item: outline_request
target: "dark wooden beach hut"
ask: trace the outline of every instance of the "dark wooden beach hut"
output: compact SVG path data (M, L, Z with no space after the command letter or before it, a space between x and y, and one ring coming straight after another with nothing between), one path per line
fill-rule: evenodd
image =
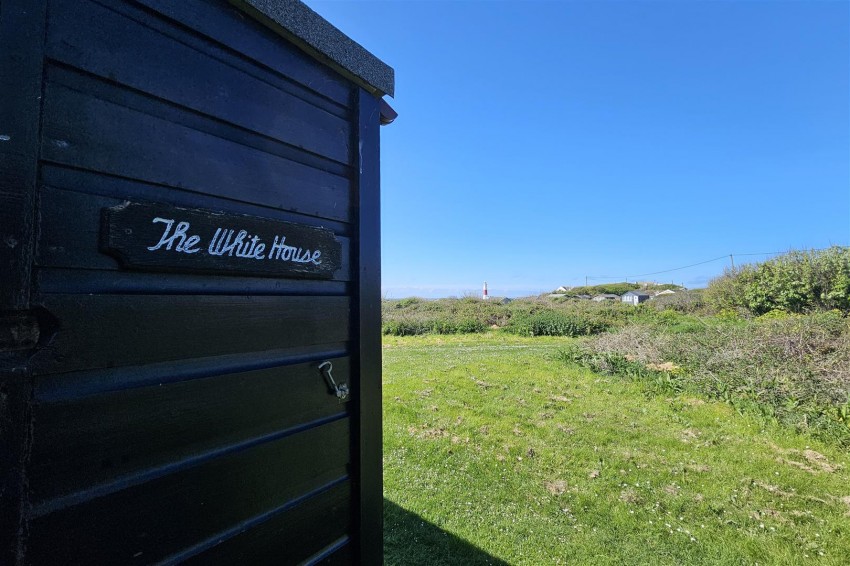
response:
M381 97L393 94L393 71L300 2L281 0L1 0L0 11L0 427L0 564L295 563L381 563L382 549L380 343L379 126L395 117Z

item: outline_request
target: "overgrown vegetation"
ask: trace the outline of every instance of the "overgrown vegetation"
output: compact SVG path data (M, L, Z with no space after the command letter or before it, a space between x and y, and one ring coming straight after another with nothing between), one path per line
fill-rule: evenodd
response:
M580 286L574 287L560 294L569 297L575 297L581 295L587 295L594 296L600 294L614 294L621 295L631 290L639 289L640 285L636 283L621 282L588 286Z
M850 447L850 321L836 310L806 315L769 315L751 320L736 318L734 314L716 317L691 317L670 311L661 311L653 323L634 325L565 348L560 356L566 361L582 365L600 373L642 380L661 393L686 391L725 401L740 411L759 415L834 442Z
M712 281L705 293L707 303L716 310L729 309L742 309L755 315L761 315L776 310L793 313L802 313L817 310L837 309L847 313L850 309L850 247L834 246L825 250L803 251L793 251L762 263L753 265L745 265L733 270L728 270L723 276Z
M385 300L382 304L383 334L388 335L405 336L409 335L474 333L492 329L500 329L513 334L532 336L577 336L594 334L622 326L638 313L630 306L617 302L595 303L587 301L565 301L541 299L521 299L505 303L474 298L427 300L415 298L397 300Z

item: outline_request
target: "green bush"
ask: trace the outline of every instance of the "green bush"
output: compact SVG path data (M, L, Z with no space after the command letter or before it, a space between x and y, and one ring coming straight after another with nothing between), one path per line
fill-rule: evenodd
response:
M406 298L398 300L394 305L394 308L398 309L402 309L407 308L411 306L420 304L420 299L415 297L409 297L411 298Z
M706 302L716 310L742 308L756 315L762 315L776 310L794 313L801 313L827 309L838 309L843 312L850 312L850 247L834 246L825 250L813 251L793 251L759 264L742 266L734 270L728 270L721 276L711 281L706 291Z
M439 319L434 321L431 327L432 332L436 334L452 334L475 333L483 332L486 328L482 322L473 318L459 318L455 319Z
M706 304L703 295L703 289L697 290L682 290L669 295L661 295L656 297L648 303L653 307L660 310L671 310L679 312L692 314L701 313L705 310Z
M639 289L641 287L636 283L621 282L623 283L613 283L596 285L575 287L564 293L565 296L572 297L580 295L589 295L594 296L600 294L614 294L621 295L631 290Z
M520 335L535 336L582 336L600 333L608 329L609 325L599 319L552 311L542 311L513 317L504 329L509 332Z
M424 334L429 331L429 327L420 320L406 318L387 321L382 324L383 335L408 336Z

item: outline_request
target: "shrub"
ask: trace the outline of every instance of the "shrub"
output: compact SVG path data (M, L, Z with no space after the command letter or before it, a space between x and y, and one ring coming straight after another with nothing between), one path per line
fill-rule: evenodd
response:
M663 310L667 309L683 313L687 313L691 314L703 312L706 306L702 290L684 290L668 295L660 295L648 303L657 309Z
M394 308L401 309L407 308L414 305L418 305L421 300L415 297L409 297L411 298L406 298L398 300L394 305Z
M382 331L384 335L409 336L423 334L427 333L429 329L428 325L424 324L422 320L416 320L409 318L386 321L382 326Z
M714 309L743 308L756 315L762 315L774 310L796 313L801 313L822 309L838 309L845 313L850 311L850 247L834 246L825 250L813 251L793 251L756 265L745 265L733 270L727 270L722 276L711 281L706 292L706 300Z
M610 326L599 319L552 311L543 311L512 317L505 329L511 333L530 336L581 336L595 334L605 331Z
M850 320L839 311L835 310L803 315L771 315L749 320L739 319L732 323L717 319L701 321L700 328L688 333L675 332L675 326L682 323L665 314L657 324L630 325L615 332L585 339L580 352L570 352L569 359L594 370L648 380L656 387L674 388L680 387L726 401L742 411L752 411L850 446L850 428L847 423L850 399ZM670 376L659 375L657 370L671 365L680 368L681 372L667 372ZM635 364L645 366L646 373L636 369Z
M459 318L457 319L439 319L434 321L431 326L432 333L441 334L452 334L475 333L483 332L486 328L484 324L480 321L472 318Z
M614 294L621 295L629 291L639 289L641 286L635 283L621 282L623 283L614 283L586 286L575 287L564 293L564 295L574 297L579 295L583 295Z

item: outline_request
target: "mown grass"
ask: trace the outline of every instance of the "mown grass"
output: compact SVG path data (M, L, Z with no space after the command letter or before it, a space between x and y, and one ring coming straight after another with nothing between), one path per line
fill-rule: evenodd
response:
M573 339L548 337L525 338L500 332L453 336L384 337L384 495L394 512L386 514L385 549L387 564L462 564L506 562L512 564L847 564L850 556L850 472L847 452L835 445L778 425L771 419L698 394L655 388L650 382L599 374L563 360L562 352ZM450 541L469 542L461 548Z

